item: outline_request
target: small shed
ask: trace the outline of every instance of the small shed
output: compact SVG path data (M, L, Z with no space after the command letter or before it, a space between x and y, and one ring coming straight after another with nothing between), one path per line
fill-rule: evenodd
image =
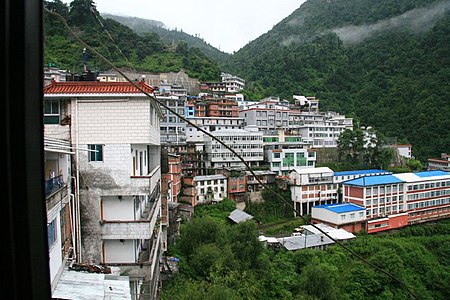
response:
M234 209L236 210L232 211L228 217L232 222L237 223L241 223L254 218L250 215L243 211L239 209Z

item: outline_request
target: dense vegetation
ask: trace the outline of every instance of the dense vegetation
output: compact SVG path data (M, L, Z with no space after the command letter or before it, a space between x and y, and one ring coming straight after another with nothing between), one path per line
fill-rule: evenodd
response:
M450 148L450 107L449 103L450 91L450 40L450 2L440 0L386 0L382 1L364 0L308 0L298 10L278 24L270 31L247 45L232 56L225 70L238 75L250 82L247 94L257 99L271 95L280 96L290 99L293 94L313 95L320 98L322 110L334 110L346 114L355 113L361 121L360 125L375 127L387 136L405 140L413 144L413 155L422 160L432 156L439 156L441 152L448 152Z
M229 54L225 53L210 45L203 39L196 35L194 36L184 32L180 27L180 30L176 29L166 29L163 23L151 20L134 17L128 17L109 14L102 14L105 18L109 18L129 27L138 34L143 35L150 33L156 33L165 43L170 44L184 42L190 47L194 47L199 49L203 53L210 59L217 62L222 62L229 58Z
M129 28L111 19L104 19L95 8L95 4L90 0L74 0L68 6L59 0L43 2L47 8L60 14L66 19L73 30L88 44L120 68L129 68L139 71L156 72L179 72L182 68L189 76L204 80L219 80L220 70L217 64L206 57L198 48L190 47L185 43L181 42L169 45L162 41L156 33L149 32L139 36ZM82 46L69 34L59 19L49 14L45 14L44 25L44 64L57 64L61 68L65 68L75 72L81 72L83 68ZM88 66L91 70L110 70L109 66L96 57L89 55Z
M180 259L180 273L163 284L162 299L326 299L408 299L412 298L401 284L363 263L338 246L333 246L324 251L316 250L303 250L295 252L265 250L257 239L259 233L256 224L251 221L235 225L226 222L225 218L235 207L228 201L219 204L196 208L194 219L183 225L180 240L169 250ZM391 273L407 284L414 292L418 299L449 299L450 293L448 286L450 279L450 238L448 234L450 227L450 220L445 220L438 223L419 225L402 230L398 232L375 236L362 235L347 244L351 249L378 266Z

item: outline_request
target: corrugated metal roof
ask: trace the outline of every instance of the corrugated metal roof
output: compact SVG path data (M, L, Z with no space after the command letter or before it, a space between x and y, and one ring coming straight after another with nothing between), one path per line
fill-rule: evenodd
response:
M329 210L336 213L344 213L348 212L355 211L365 210L365 208L354 204L352 203L340 203L336 204L331 204L314 206L313 208L321 208Z
M253 219L253 216L250 215L243 211L239 209L235 209L235 210L231 212L228 218L232 220L233 222L238 223L244 222L248 220Z
M323 223L315 224L315 226L319 228L325 232L334 239L339 240L343 240L355 238L355 235L341 228L339 229L334 228L328 225ZM303 225L301 227L310 232L314 234L322 234L319 229L318 229L311 225Z
M364 186L381 185L386 184L401 183L406 181L400 179L394 175L381 175L377 176L366 176L359 178L343 182L344 185Z
M131 299L131 295L129 277L106 274L89 273L76 271L70 271L65 267L51 298L88 300L97 299Z
M334 176L341 176L356 175L375 174L380 173L391 174L393 173L386 170L370 169L368 170L354 170L350 171L334 172Z
M302 249L328 245L334 244L334 241L322 234L314 234L312 235L307 235L287 237L278 239L279 243L285 247L286 249L290 251Z

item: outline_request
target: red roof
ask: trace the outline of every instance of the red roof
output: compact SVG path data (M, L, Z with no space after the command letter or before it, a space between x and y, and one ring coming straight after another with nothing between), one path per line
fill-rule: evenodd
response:
M87 81L65 82L57 82L53 80L50 84L44 87L44 94L137 94L142 92L132 84L128 82L109 82ZM155 88L146 84L145 82L141 81L136 83L141 89L148 93L153 93Z

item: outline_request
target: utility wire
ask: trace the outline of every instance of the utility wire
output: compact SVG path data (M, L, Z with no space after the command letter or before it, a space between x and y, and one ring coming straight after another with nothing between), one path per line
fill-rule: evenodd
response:
M126 76L122 71L106 58L85 42L73 31L62 16L55 12L51 11L44 7L45 12L60 18L66 28L75 38L82 45L91 51L109 65L135 87L149 98L155 103L163 107L190 125L194 127L215 140L235 155L245 166L261 185L272 193L279 199L285 203L307 224L312 226L333 241L352 255L356 257L364 263L386 275L401 284L414 299L418 299L413 290L403 281L394 275L371 262L352 250L340 241L335 239L319 227L309 221L297 211L291 201L288 201L269 186L262 182L257 176L245 160L233 149L221 140L202 128L193 123L183 116L179 114L164 103L158 100L144 90L137 84Z

